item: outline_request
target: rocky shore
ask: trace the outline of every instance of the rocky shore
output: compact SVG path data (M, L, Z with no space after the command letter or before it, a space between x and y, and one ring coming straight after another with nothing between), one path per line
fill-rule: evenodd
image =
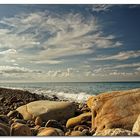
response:
M116 91L109 93L102 93L96 96L92 96L88 99L86 103L78 103L67 101L63 101L59 99L55 96L51 97L40 95L35 94L28 91L0 88L0 136L139 136L140 134L140 89L135 89L124 91Z

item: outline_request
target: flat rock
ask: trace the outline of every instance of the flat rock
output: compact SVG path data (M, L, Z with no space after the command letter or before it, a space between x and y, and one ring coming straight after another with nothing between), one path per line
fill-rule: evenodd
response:
M121 91L116 91L108 93L103 93L96 96L94 96L92 105L91 109L92 113L92 129L96 131L100 131L104 129L121 128L127 129L128 130L132 130L133 125L135 122L140 112L140 88L138 89L129 90Z
M18 108L17 107L17 111L23 115L24 120L31 120L37 117L39 117L43 120L41 121L45 121L45 122L52 119L55 120L60 120L67 119L74 116L75 112L75 105L73 103L69 102L65 102L51 101L45 100L41 100L39 101L35 101L22 106Z
M130 131L131 130L127 130L120 128L117 128L113 129L106 129L102 131L97 132L93 135L96 136L139 136L137 134Z

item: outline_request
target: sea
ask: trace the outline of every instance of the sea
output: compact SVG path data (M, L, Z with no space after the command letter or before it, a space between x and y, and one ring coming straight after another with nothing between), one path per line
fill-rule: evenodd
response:
M35 83L0 83L0 87L5 88L19 89L23 90L27 90L33 93L44 95L46 95L50 97L54 95L61 99L64 99L72 101L80 102L84 102L92 95L96 95L100 94L104 92L108 92L120 90L125 90L137 88L140 88L140 82L64 82L50 82L52 83L44 82L37 82Z

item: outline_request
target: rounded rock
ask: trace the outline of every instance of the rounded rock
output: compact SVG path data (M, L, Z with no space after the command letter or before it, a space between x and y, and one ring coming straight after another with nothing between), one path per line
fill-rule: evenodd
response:
M70 135L71 136L86 136L86 134L80 131L72 131Z
M64 132L62 130L55 128L47 127L49 128L42 128L37 135L38 136L64 136Z
M35 125L40 125L41 127L43 123L41 118L39 117L38 116L35 120Z
M19 123L13 123L11 126L11 131L10 129L11 136L31 136L32 134L30 129L27 125Z
M50 120L46 123L45 127L50 127L57 128L63 130L64 130L63 126L57 121L55 120Z
M83 123L87 121L91 120L91 112L86 112L88 113L84 113L76 117L72 118L71 118L67 121L66 126L68 128L70 128Z

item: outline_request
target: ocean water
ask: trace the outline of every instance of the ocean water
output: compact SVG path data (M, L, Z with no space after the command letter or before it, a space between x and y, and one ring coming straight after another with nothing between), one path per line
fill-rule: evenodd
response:
M140 88L140 82L85 82L79 83L81 82L62 83L47 83L43 82L45 83L0 83L0 87L12 88L16 89L29 90L29 91L34 93L46 95L51 97L51 96L55 95L60 98L63 99L80 102L86 101L89 96L93 95L97 95L103 92L107 92L119 90L125 90L137 88Z

